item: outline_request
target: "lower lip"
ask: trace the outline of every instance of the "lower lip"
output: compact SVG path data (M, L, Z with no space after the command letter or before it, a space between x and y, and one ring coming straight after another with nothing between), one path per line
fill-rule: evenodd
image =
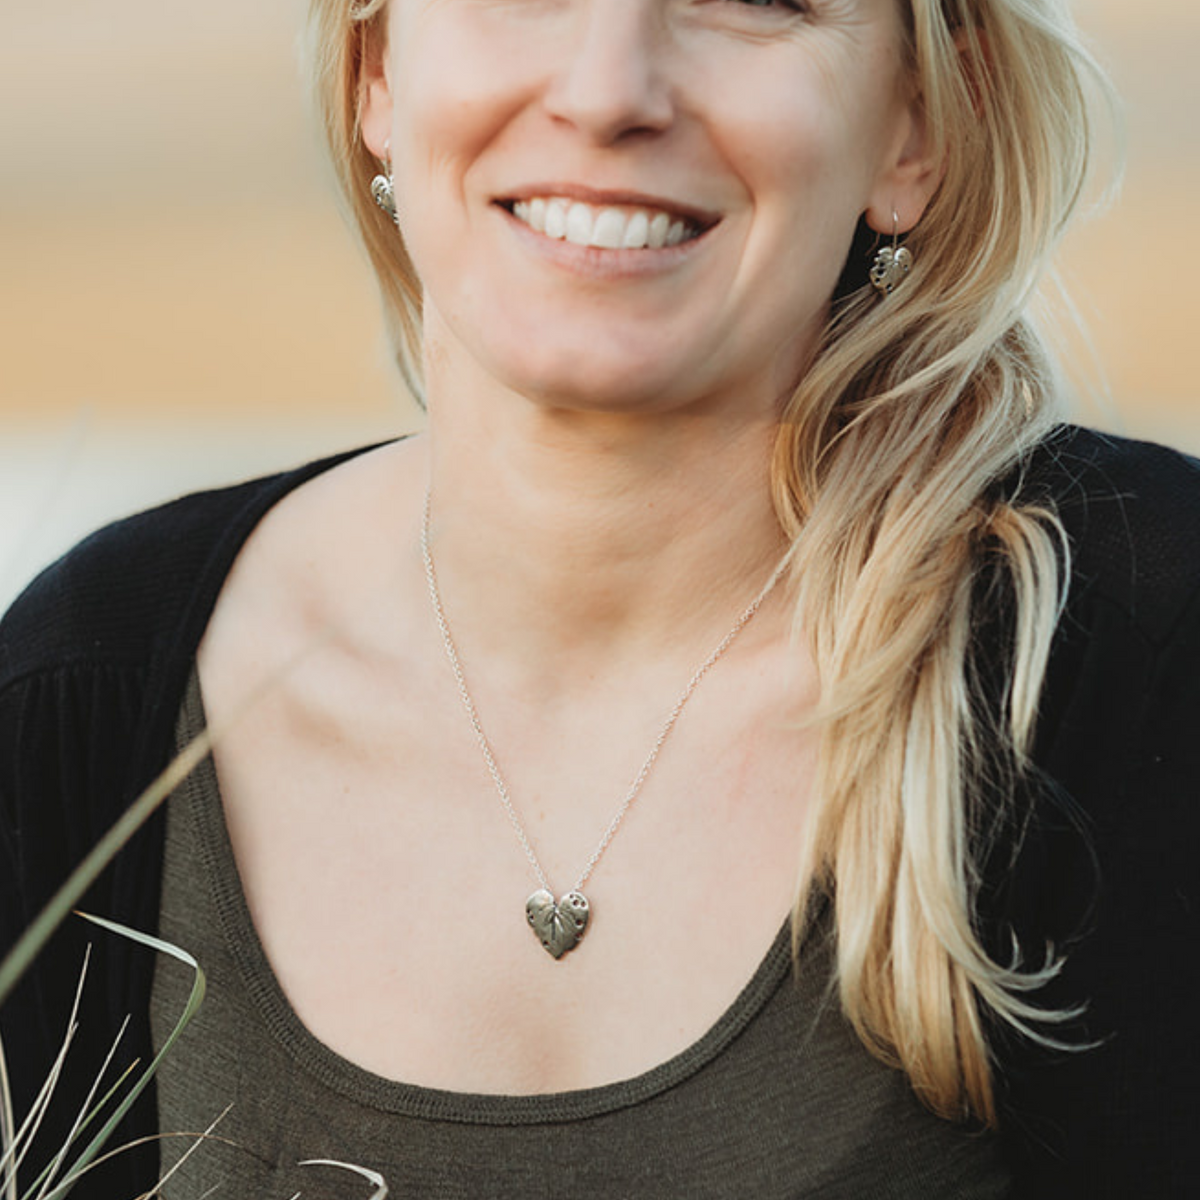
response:
M614 249L580 245L561 239L551 238L527 225L501 205L494 205L496 209L526 246L549 262L574 273L600 279L644 278L658 275L676 268L690 259L716 226L711 226L696 236L675 245L658 248Z

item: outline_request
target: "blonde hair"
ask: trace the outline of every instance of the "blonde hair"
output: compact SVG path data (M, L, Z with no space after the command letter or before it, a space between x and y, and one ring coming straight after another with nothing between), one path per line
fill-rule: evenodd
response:
M360 135L361 72L368 53L380 51L385 43L384 25L388 0L310 0L305 52L312 95L345 207L370 259L382 296L385 323L402 377L415 398L423 400L421 364L421 285L403 239L393 220L374 203L369 184L382 165L366 147Z
M817 891L835 896L837 979L843 1009L872 1053L903 1068L921 1099L940 1115L996 1121L993 1074L983 1022L994 1018L1043 1041L1047 1015L1028 997L1057 970L1051 959L1036 967L990 958L976 929L977 859L1001 806L1026 768L1043 676L1065 586L1066 544L1055 513L1007 494L1000 486L1055 423L1058 389L1049 356L1026 315L1032 292L1084 186L1093 137L1087 81L1104 81L1079 41L1062 0L906 0L906 49L946 177L908 244L917 264L900 289L883 303L866 287L837 303L813 364L785 407L771 468L778 519L792 542L797 628L809 639L822 682L822 746L794 925L798 946ZM372 38L378 38L386 0L311 0L310 47L315 92L339 181L380 283L401 370L419 392L420 288L401 236L370 198L368 183L379 166L358 137L359 73ZM1013 616L1000 711L984 702L971 654L986 564L1004 567Z

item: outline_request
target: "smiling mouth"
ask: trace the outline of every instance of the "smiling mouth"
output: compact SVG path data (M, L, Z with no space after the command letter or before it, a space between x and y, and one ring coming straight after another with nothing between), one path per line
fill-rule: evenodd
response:
M536 196L502 204L517 220L544 236L581 246L617 250L662 249L693 240L711 228L687 217L660 209L634 205L595 205L558 196Z

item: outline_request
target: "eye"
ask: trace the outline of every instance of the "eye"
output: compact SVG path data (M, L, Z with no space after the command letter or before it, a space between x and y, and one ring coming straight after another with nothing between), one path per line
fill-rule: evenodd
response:
M790 34L814 22L823 0L682 0L697 12L705 14L716 26L741 36L753 39L766 37L772 39L784 34Z
M786 13L804 13L808 11L809 5L803 0L732 0L730 1L742 7L766 9L777 9Z

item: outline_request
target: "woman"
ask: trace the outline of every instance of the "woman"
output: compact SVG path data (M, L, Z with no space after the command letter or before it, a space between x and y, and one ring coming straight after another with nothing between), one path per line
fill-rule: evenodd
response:
M1200 714L1200 478L1180 456L1055 426L1056 389L1045 350L1023 314L1033 284L1077 199L1087 161L1086 60L1055 0L816 0L806 3L411 0L313 0L314 69L335 164L379 277L403 368L428 401L429 434L147 513L97 536L36 582L4 624L0 731L7 826L6 940L118 810L206 720L219 731L215 755L118 861L91 906L179 941L205 962L211 992L133 1127L200 1128L232 1102L223 1131L239 1148L204 1146L178 1179L200 1194L223 1179L240 1195L347 1195L299 1157L350 1159L383 1172L395 1194L431 1196L1183 1195L1196 1182L1194 972L1168 960L1196 940L1194 718ZM119 946L102 946L85 1003L83 1061L126 1010L141 1053L163 1040L182 986ZM5 1018L28 1035L14 1074L29 1093L78 963L79 932L68 928ZM146 1164L129 1159L117 1192L150 1186Z

